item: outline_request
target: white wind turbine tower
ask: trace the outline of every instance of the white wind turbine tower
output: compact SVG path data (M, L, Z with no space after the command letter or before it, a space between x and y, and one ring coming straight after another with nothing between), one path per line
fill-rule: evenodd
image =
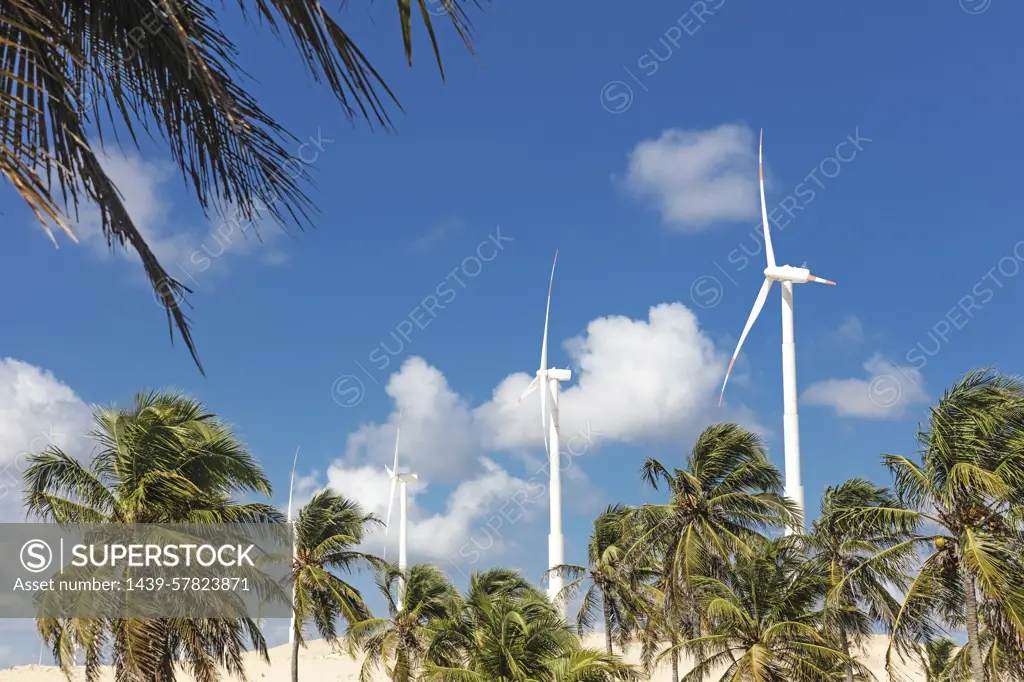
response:
M560 466L560 450L558 406L559 382L571 380L571 371L567 369L549 369L547 356L548 340L548 322L554 273L558 253L556 249L549 285L541 353L540 366L533 381L519 399L517 406L528 395L539 387L542 423L542 431L549 460L550 494L549 570L564 563L564 538L562 532ZM553 602L564 587L564 577L557 572L549 572L548 596ZM564 619L567 612L567 604L562 603L558 606Z
M399 553L398 566L403 575L399 579L399 591L397 603L398 611L402 611L405 593L405 582L404 573L407 567L407 483L418 478L416 473L399 473L399 443L401 420L401 411L400 411L396 433L396 442L393 469L384 466L391 480L388 511L386 520L383 556L386 560L387 538L396 487L396 483L400 489Z
M835 286L835 282L811 275L806 267L796 268L788 265L778 266L775 261L769 230L764 190L762 153L763 135L762 129L759 147L760 201L767 263L764 282L756 299L729 365L720 397L719 406L722 401L726 384L743 342L762 308L773 282L780 281L782 289L782 346L784 417L785 484L787 497L796 502L802 514L804 510L803 489L800 476L800 457L794 331L793 284L811 281ZM787 528L787 535L793 531Z
M293 519L292 505L295 473L299 451L299 447L297 447L294 457L290 481L288 506L287 513L287 520L290 525ZM296 620L294 610L294 606L296 587L293 579L292 590L292 602L293 608L290 619L289 636L289 644L293 644L295 639L295 626ZM293 526L292 530L293 536L292 558L293 564L297 556L297 544L298 540Z

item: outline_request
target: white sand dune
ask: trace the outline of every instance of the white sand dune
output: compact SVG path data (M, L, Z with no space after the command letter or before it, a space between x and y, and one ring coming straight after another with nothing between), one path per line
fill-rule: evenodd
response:
M356 682L361 661L354 660L345 653L335 650L321 640L316 640L300 653L300 679L312 682ZM270 665L265 664L257 655L247 654L247 676L251 682L290 682L290 646L283 645L269 650ZM25 665L0 671L0 682L60 682L65 679L59 669L53 666ZM888 640L885 636L877 635L871 637L856 655L875 675L880 682L887 680L885 672L885 656ZM668 682L671 672L667 662L652 674L651 682ZM591 634L586 637L587 646L604 647L604 640L601 634ZM910 679L924 681L924 674L915 666L903 668ZM631 662L638 662L639 648L634 646L626 654L626 659ZM105 668L101 677L104 682L112 682L114 678L111 668ZM193 677L182 671L177 678L182 682L192 682ZM74 680L84 680L83 670L79 668L74 671ZM681 674L690 668L686 662L681 662ZM382 682L386 679L381 671L377 673L376 680Z

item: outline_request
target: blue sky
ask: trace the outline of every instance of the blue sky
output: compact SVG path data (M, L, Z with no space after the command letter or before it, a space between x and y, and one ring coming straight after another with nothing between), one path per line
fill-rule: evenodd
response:
M126 402L137 388L180 386L233 423L269 471L283 505L292 453L298 444L304 495L329 482L374 504L388 494L382 476L398 406L406 408L408 459L428 485L416 494L412 560L452 561L451 572L509 563L537 578L546 565L546 497L519 522L502 521L498 541L474 563L465 561L466 542L485 542L487 523L538 469L543 450L536 402L507 410L537 365L548 275L555 249L560 249L551 318L552 365L572 365L576 378L564 389L563 432L597 434L565 478L567 560L582 561L590 520L607 502L658 499L642 488L636 472L646 455L677 464L701 427L725 418L765 429L771 456L782 466L779 291L776 287L747 341L721 410L716 406L721 377L761 282L756 183L757 130L764 127L768 207L773 211L776 259L839 282L837 287L797 287L796 332L804 487L811 517L824 486L858 475L888 481L877 460L880 452L912 453L917 420L958 374L986 364L1014 373L1023 250L1016 212L1021 96L1005 65L1019 62L1021 6L1004 0L839 4L707 0L703 3L590 4L587 9L539 2L498 3L476 18L478 60L469 59L451 32L444 34L447 83L441 83L420 30L413 69L405 68L391 4L347 13L353 32L403 102L394 137L346 121L331 96L311 82L290 50L254 27L239 32L242 62L264 107L300 138L320 141L302 151L316 180L317 229L287 236L271 224L260 227L263 244L234 234L227 246L210 233L223 221L203 217L157 142L109 154L108 163L137 218L155 235L169 271L178 260L193 279L192 317L207 378L198 374L182 344L168 345L165 321L134 262L107 255L86 215L80 246L63 239L56 251L9 187L1 196L6 229L0 285L7 320L0 349L4 471L54 420L67 448L82 452L83 404ZM432 294L448 303L425 318L422 301ZM388 364L381 370L369 357L384 342ZM478 246L498 237L502 250ZM396 328L409 335L397 351Z

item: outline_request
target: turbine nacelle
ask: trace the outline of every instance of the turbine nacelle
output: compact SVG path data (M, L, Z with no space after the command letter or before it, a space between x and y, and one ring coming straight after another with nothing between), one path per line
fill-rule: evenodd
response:
M786 281L796 283L803 283L807 282L811 275L808 269L785 265L781 266L768 267L764 271L766 278L785 282Z
M407 482L418 479L418 474L405 472L401 473L394 471L389 467L385 465L384 467L388 474L389 478L399 482Z
M549 369L545 370L538 370L538 375L539 377L545 374L548 380L564 382L570 381L572 375L570 369Z
M835 283L831 281L811 275L810 271L805 267L798 268L786 265L787 266L770 266L763 271L767 280L776 280L781 282L804 283L810 281L834 285Z

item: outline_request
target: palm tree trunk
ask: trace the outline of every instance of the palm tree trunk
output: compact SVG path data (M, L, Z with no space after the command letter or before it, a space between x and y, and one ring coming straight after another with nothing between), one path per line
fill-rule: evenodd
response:
M291 668L291 678L292 682L298 682L299 658L300 641L299 640L299 630L301 625L298 619L296 619L294 635L294 640L292 645Z
M696 607L696 602L695 600L690 603L694 605L690 611L690 637L694 639L701 637L701 628L700 615ZM694 664L699 666L703 661L701 649L697 649L692 652L694 656Z
M850 653L849 639L844 625L840 625L840 631L841 647L842 653L849 658ZM846 666L846 676L847 682L854 682L854 666L852 661L849 661Z
M965 598L965 611L969 650L972 672L974 682L985 682L984 666L979 643L979 627L974 578L961 566L962 579Z
M611 617L611 610L609 602L609 596L602 591L603 597L603 610L607 653L613 656L612 620Z
M672 647L671 655L672 673L671 682L678 682L679 678L679 655L677 647L676 649L677 641L676 637L673 633L670 640L670 643Z

